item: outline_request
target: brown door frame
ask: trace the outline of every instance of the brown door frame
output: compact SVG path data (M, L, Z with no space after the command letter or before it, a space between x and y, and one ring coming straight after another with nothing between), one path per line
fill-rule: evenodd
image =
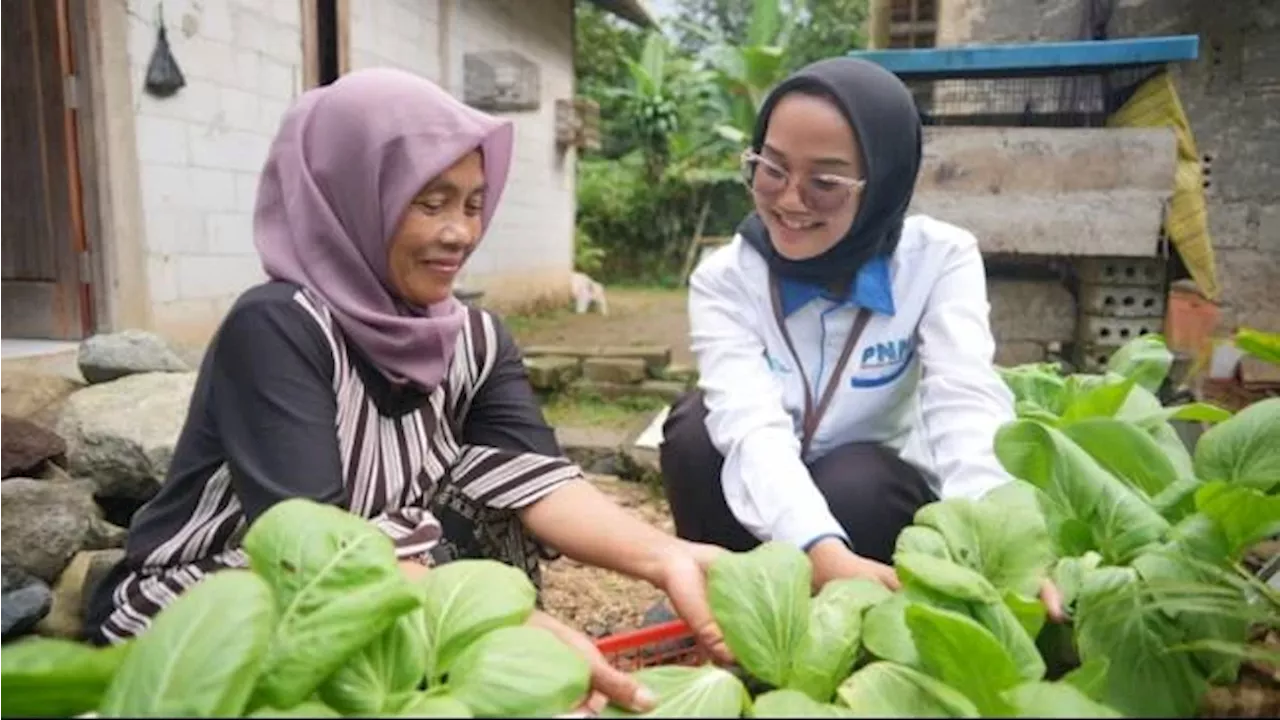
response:
M301 12L303 55L303 91L313 88L319 84L319 40L316 27L318 11L317 0L300 0ZM335 5L338 69L339 75L344 74L350 70L350 50L349 29L350 25L349 0L334 0Z

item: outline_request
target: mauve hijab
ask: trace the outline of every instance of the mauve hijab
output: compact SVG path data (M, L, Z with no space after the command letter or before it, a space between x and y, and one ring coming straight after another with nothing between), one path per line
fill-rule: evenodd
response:
M467 311L454 297L425 308L410 307L393 293L388 275L389 245L411 201L427 183L475 148L481 149L487 189L482 222L487 229L507 180L512 152L513 125L470 108L428 80L400 70L381 68L351 72L330 85L305 92L286 114L272 146L259 184L254 231L256 245L268 277L306 287L328 307L343 332L390 380L434 390L446 373Z

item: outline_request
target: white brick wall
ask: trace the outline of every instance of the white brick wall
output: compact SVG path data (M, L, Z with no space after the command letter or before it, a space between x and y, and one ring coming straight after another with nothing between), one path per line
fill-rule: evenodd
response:
M164 316L183 316L188 308L223 310L242 290L264 279L252 240L252 216L259 173L283 113L302 88L301 0L166 0L164 8L168 39L188 84L171 98L157 99L143 92L143 82L154 44L158 0L129 0L129 61L136 121L148 278L153 306ZM460 94L464 52L513 48L541 67L542 105L537 111L511 114L518 130L511 180L495 223L469 267L469 278L526 272L565 271L571 269L574 214L574 155L558 153L554 143L554 101L573 96L572 0L355 0L350 3L351 67L394 66L421 74ZM450 39L442 45L440 22L451 15ZM447 52L451 78L441 78ZM453 3L453 13L440 13L443 2Z
M149 285L154 306L161 307L195 301L229 303L237 294L263 278L252 240L252 215L257 178L283 112L299 91L302 59L299 0L167 0L164 10L169 43L188 84L173 97L158 100L142 89L146 71L155 44L157 0L129 0L129 62L135 110Z

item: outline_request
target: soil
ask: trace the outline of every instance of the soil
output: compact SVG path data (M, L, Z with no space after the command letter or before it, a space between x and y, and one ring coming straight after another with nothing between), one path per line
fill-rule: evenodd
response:
M672 349L672 364L691 365L693 361L689 348L689 328L686 305L687 295L684 290L664 289L606 288L609 315L601 315L595 310L580 315L566 309L533 315L505 318L520 345L620 346L665 345Z
M631 579L614 572L583 565L565 557L543 565L543 599L546 611L590 636L599 637L641 627L644 614L654 605L665 598L663 593L645 582ZM666 503L649 486L603 476L592 476L593 484L616 502L645 521L669 533L675 532Z

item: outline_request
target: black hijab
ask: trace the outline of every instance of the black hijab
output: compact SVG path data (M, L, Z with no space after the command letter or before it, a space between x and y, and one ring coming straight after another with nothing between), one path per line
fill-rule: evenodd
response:
M892 73L869 61L840 56L815 62L794 73L771 91L759 111L751 147L757 152L761 151L772 110L783 96L796 91L820 94L835 102L854 129L861 151L866 183L855 219L843 238L820 256L800 261L789 260L775 252L766 228L754 211L737 228L744 240L762 254L772 271L781 277L821 284L849 281L866 262L876 256L892 254L897 245L920 167L922 151L922 129L917 107L907 87Z

